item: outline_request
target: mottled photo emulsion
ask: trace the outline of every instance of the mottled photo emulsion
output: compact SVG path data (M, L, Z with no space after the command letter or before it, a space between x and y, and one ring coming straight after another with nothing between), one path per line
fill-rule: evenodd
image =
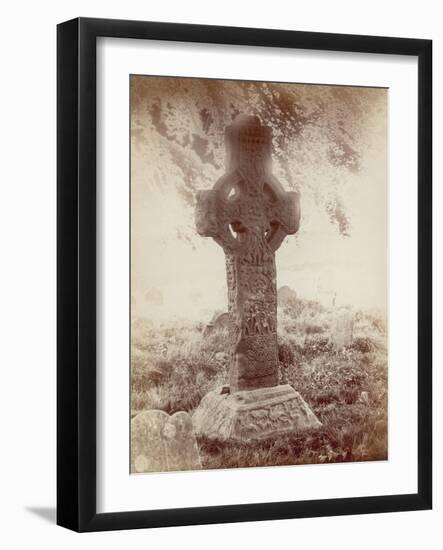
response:
M388 295L388 231L387 126L388 90L380 88L131 75L130 80L130 134L131 426L130 473L138 473L388 460Z

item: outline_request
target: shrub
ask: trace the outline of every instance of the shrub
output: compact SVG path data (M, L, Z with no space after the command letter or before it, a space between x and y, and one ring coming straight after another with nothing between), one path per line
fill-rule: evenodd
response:
M353 349L362 353L368 353L374 350L374 345L370 338L368 337L356 337L353 341L351 346Z
M278 355L279 363L285 368L289 367L289 366L294 364L295 355L293 348L289 343L285 342L279 342L278 347Z
M306 334L319 334L325 332L325 328L323 326L315 324L311 324L307 323L305 327L305 330Z
M302 346L298 346L297 349L298 353L306 360L312 359L317 356L323 354L327 353L331 353L332 349L332 345L328 337L315 334L306 338Z

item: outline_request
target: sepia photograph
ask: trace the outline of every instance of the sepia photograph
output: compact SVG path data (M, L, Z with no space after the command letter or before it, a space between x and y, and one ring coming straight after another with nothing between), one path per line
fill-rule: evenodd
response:
M134 75L130 75L130 368L131 408L130 474L196 470L311 465L388 460L388 92L387 88Z

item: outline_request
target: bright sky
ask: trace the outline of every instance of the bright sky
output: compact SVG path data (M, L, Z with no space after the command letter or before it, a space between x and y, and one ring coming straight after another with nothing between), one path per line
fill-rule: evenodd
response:
M298 234L287 238L277 252L277 286L287 285L294 289L299 296L326 302L336 293L336 303L355 307L376 308L386 311L387 266L387 174L386 119L373 122L372 135L367 136L369 146L362 161L362 169L356 174L350 174L343 188L343 197L351 222L350 237L341 236L325 214L315 203L313 197L301 195L302 218ZM154 174L149 171L149 160L144 157L143 149L132 148L132 290L133 312L135 317L168 318L172 316L208 319L216 309L226 309L226 280L223 250L211 239L200 237L194 230L192 208L187 206L177 192L174 183L175 174L172 169L169 183L161 188L154 183ZM157 289L163 293L163 305L155 306L146 302L145 295L151 289ZM315 173L315 165L310 168Z

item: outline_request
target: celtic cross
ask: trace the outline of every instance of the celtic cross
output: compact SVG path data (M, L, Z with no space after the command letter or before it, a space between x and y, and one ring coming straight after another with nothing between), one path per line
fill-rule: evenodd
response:
M278 385L277 308L275 253L286 236L297 232L300 218L299 195L295 192L286 192L271 171L272 141L271 127L262 126L258 117L240 115L226 130L227 171L215 184L212 190L199 191L197 198L196 219L197 232L202 236L212 237L225 251L228 294L228 311L230 318L230 391L249 390Z

